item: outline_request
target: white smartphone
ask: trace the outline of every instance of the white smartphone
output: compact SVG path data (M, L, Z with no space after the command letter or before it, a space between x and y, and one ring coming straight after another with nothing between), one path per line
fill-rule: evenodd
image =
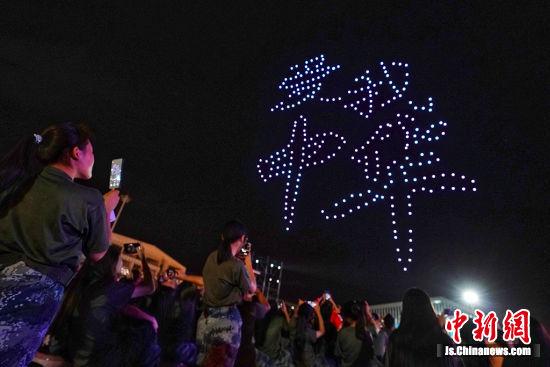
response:
M109 189L119 189L121 184L123 158L118 158L120 159L116 159L112 160L111 167L109 186Z

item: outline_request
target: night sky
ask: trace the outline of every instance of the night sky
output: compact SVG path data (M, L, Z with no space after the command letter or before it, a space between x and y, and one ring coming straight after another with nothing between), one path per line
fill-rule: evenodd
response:
M96 132L94 178L87 183L106 192L111 158L125 158L123 190L134 197L119 221L117 232L153 243L186 264L190 273L200 273L206 255L216 247L222 225L231 218L240 218L249 228L256 253L285 261L282 296L309 298L329 288L338 302L366 296L371 303L398 301L409 286L420 286L430 294L458 300L464 287L478 288L487 311L526 307L545 322L550 322L550 199L548 104L548 50L544 16L549 10L542 1L528 6L507 2L466 5L461 2L398 5L316 1L297 4L254 2L129 1L62 2L10 1L0 7L0 146L3 153L23 135L38 132L53 122L86 120ZM345 112L310 102L302 111L269 112L270 107L285 97L276 87L290 73L288 67L324 53L328 64L342 64L342 70L327 79L327 91L347 89L352 79L368 68L375 71L380 61L404 61L410 65L411 78L410 99L421 102L432 95L436 102L435 118L448 122L446 139L434 148L442 157L441 169L462 173L477 180L477 192L440 194L420 197L415 202L415 259L406 274L397 266L386 206L375 205L339 222L324 221L319 210L361 186L361 179L344 153L325 165L306 171L297 205L295 226L287 233L282 220L283 180L261 181L256 169L257 160L285 146L289 138L292 123L300 113L307 113L314 131L335 131L348 137L347 150L364 141L385 118L384 114L365 121Z

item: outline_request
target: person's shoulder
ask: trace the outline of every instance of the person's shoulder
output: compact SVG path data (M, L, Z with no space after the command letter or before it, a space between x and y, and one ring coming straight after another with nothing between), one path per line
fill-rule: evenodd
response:
M218 251L216 250L213 251L209 254L207 258L207 262L210 261L216 260L217 259L217 255Z
M208 255L204 264L204 267L213 266L213 265L217 265L217 250L215 250Z
M348 326L343 328L338 332L342 337L346 337L353 334L354 336L355 334L355 327L351 326Z
M243 261L238 258L232 255L228 261L231 265L231 266L239 268L245 268L245 265Z
M98 206L103 205L103 196L98 189L74 182L67 182L66 184L62 185L62 189L65 194L70 197L73 202L79 202L84 203L90 206Z
M74 186L75 186L75 191L84 199L89 202L93 204L98 204L103 203L103 196L99 190L95 188L76 183Z

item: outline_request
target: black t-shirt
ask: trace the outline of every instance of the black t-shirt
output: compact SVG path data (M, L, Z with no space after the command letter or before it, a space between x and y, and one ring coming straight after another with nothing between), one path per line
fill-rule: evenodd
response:
M58 274L65 270L74 271L83 255L104 251L109 247L106 213L102 195L99 191L73 182L70 177L60 170L48 166L43 169L21 201L0 216L0 265L7 265L23 260L30 266L64 283L63 276Z

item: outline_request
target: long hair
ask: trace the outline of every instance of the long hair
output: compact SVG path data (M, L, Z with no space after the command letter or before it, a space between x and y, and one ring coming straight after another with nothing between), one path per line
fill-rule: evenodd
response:
M353 366L365 366L370 364L370 362L374 356L374 349L372 336L367 329L366 320L365 307L364 302L353 300L355 301L350 301L344 304L342 308L342 315L346 326L350 326L355 321L355 337L362 342L361 351L354 362Z
M410 288L405 294L403 300L403 307L401 316L401 320L399 328L399 333L402 338L412 341L418 341L431 336L435 337L441 335L441 329L437 320L437 317L432 305L429 296L423 290L416 288Z
M364 306L358 301L350 301L343 305L342 310L342 315L346 324L349 326L350 322L355 322L355 332L356 338L362 341L366 340L366 332L367 334L366 325L366 316L364 313Z
M0 198L4 198L0 202L0 212L8 207L17 204L28 190L44 166L54 163L63 162L68 158L67 154L74 147L84 148L92 138L92 134L86 124L67 122L48 127L37 137L33 134L28 134L23 138L6 154L0 158Z
M236 220L233 220L226 223L223 230L221 237L221 242L218 248L217 253L217 263L220 264L226 261L232 257L231 248L231 244L237 240L244 235L247 235L248 232L245 226L240 222Z
M306 344L306 333L308 329L312 327L312 322L314 315L314 310L308 303L304 303L299 306L297 319L296 323L296 327L294 343L294 348L295 354L300 361Z
M438 322L437 318L429 297L423 290L416 288L412 288L406 291L403 300L403 305L400 326L391 334L388 349L388 359L390 367L407 365L408 366L427 366L438 365L439 362L435 356L437 344L448 345L454 345L449 336L443 331ZM446 360L454 362L454 357L448 356Z
M324 349L324 353L326 357L330 358L334 358L334 353L338 331L334 325L331 321L331 319L333 312L333 306L331 302L327 301L320 305L320 309L321 315L324 321L325 331L324 335L320 338L321 342L317 344L320 351ZM318 328L318 319L315 326ZM323 344L325 348L322 348Z

